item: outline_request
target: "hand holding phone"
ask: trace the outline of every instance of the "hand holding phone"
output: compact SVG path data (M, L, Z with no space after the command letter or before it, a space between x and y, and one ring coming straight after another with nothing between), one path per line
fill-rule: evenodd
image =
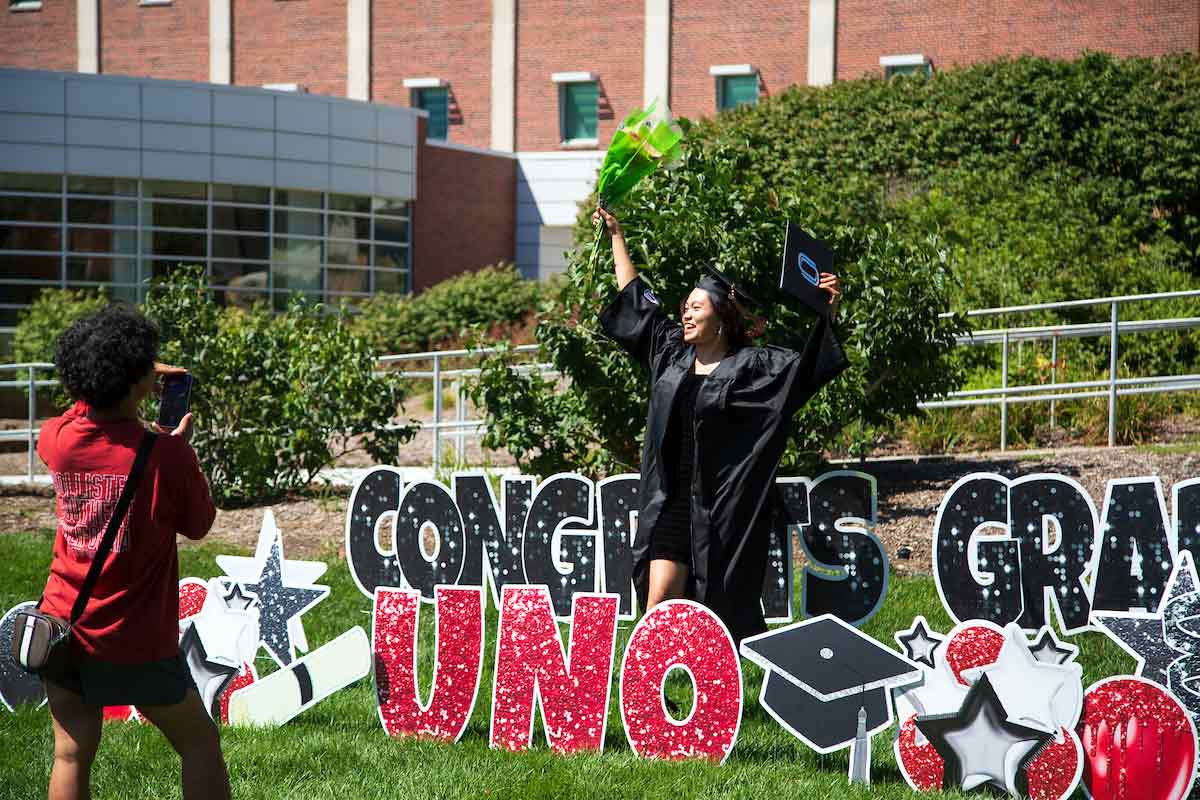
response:
M164 374L162 378L162 387L158 425L165 430L173 430L179 426L189 409L192 380L191 375L185 372Z

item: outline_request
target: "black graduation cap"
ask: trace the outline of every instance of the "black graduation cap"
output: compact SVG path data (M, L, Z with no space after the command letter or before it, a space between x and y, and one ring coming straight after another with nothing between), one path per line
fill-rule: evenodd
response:
M787 225L783 261L780 280L780 289L797 298L816 313L823 315L829 314L829 294L818 287L821 272L833 273L834 253L826 244L808 234L800 227L789 221Z
M703 268L704 273L695 287L720 294L733 294L738 302L747 310L752 310L759 305L758 301L745 292L743 288L735 283L714 264L706 264Z
M921 681L921 667L831 614L826 614L742 640L741 655L768 671L760 695L760 704L784 727L814 750L825 754L851 744L856 737L859 708L865 709L867 736L891 725L894 719L888 689Z

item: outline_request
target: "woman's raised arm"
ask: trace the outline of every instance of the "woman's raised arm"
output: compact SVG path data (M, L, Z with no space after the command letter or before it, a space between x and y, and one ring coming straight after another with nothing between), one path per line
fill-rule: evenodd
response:
M615 273L618 289L622 289L638 275L629 256L620 223L612 214L602 208L598 207L592 218L595 225L603 220L605 227L611 238L614 260Z

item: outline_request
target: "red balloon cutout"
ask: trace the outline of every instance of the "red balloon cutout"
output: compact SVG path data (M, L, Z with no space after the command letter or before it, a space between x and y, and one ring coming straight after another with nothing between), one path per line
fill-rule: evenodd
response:
M180 580L178 617L181 622L199 613L207 596L207 583L196 577L187 577ZM224 690L220 696L220 714L222 723L228 723L228 708L231 695L236 691L257 681L257 674L252 664L243 663L241 671ZM103 719L107 721L143 721L134 706L106 706L103 710Z
M1103 680L1089 687L1084 696L1084 706L1077 730L1083 745L1085 760L1084 783L1093 800L1180 800L1188 795L1194 778L1197 747L1195 727L1179 701L1160 685L1142 678L1123 676Z

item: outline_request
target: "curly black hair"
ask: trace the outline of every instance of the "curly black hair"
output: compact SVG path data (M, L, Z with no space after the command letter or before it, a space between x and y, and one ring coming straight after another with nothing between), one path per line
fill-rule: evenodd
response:
M127 303L115 302L100 311L75 321L57 340L54 359L62 385L72 397L100 410L110 409L120 404L132 387L153 370L158 354L160 336L158 326Z

